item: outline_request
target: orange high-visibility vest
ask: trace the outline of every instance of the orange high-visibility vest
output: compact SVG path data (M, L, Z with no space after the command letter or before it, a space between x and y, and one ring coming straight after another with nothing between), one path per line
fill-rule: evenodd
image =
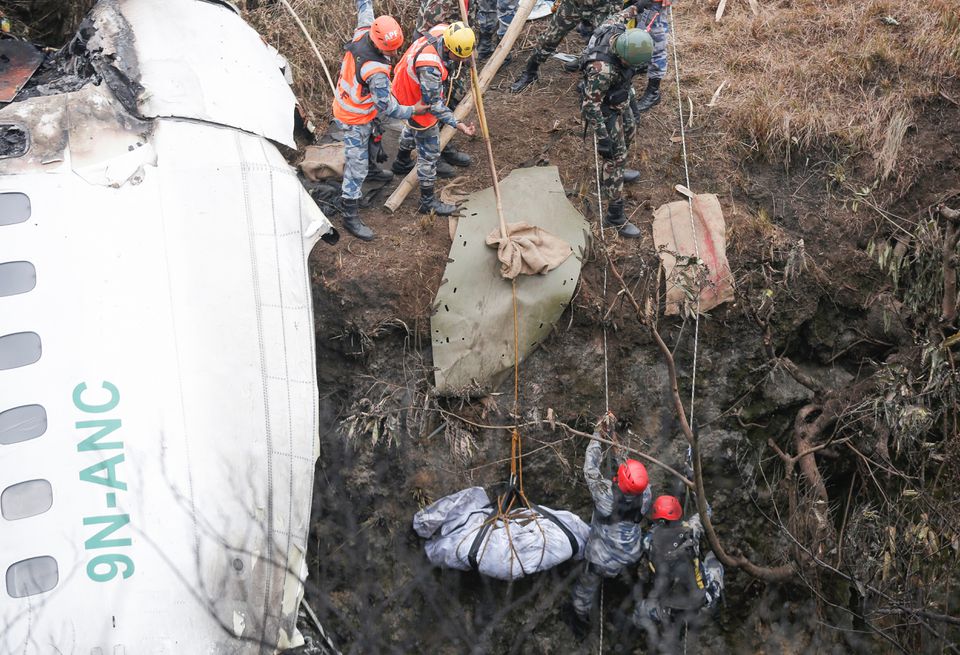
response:
M440 54L442 35L448 25L440 24L429 30L428 34L416 40L406 51L394 68L392 91L399 103L406 105L414 105L422 99L422 93L416 73L417 69L428 67L434 67L439 69L442 81L448 78L448 71ZM411 127L425 129L437 124L438 120L432 113L421 114L410 117Z
M332 108L335 118L348 125L361 125L373 121L377 114L373 97L366 83L373 74L380 73L390 76L390 67L388 59L373 45L369 37L369 27L357 31L353 40L347 47L342 63Z

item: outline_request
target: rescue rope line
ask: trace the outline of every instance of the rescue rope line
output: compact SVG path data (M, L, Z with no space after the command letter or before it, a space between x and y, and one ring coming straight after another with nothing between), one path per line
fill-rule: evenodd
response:
M604 594L604 578L601 576L600 593L600 603L599 607L600 613L599 640L598 655L602 655L603 649L603 623L604 625L603 616Z
M595 162L596 182L598 195L599 223L600 227L601 241L606 251L606 246L605 235L603 223L603 211L601 177L601 172L598 147L598 140L594 131L593 139ZM607 334L606 325L601 317L603 336L604 380L605 408L605 413L610 414L609 397ZM605 262L603 273L603 297L604 305L606 307L608 267Z
M675 79L678 105L678 112L686 188L691 189L688 158L680 81L677 36L672 7L670 7L668 13L668 19L671 31L673 35L672 43ZM694 327L694 335L693 358L691 372L691 386L689 420L692 429L694 425L694 415L696 392L696 382L698 355L700 304L700 291L698 288ZM694 239L696 263L699 272L700 260L699 245L694 217L693 198L688 194L687 198L692 232Z
M603 210L601 176L598 142L595 131L593 138L596 178L598 197L599 221L601 240L605 253L603 275L603 306L606 307L608 271L608 260L609 254L606 250L605 232L603 224L604 217ZM605 414L604 419L610 418L608 368L608 355L607 332L606 324L601 316L603 337L604 383L605 405ZM603 647L603 580L601 577L599 616L599 643L598 654L602 655Z

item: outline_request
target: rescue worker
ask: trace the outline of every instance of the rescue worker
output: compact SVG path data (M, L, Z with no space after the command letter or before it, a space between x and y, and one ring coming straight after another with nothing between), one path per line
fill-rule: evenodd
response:
M650 517L653 523L643 541L643 552L653 579L649 592L634 610L633 623L647 632L649 652L674 653L679 651L681 637L684 629L695 631L717 606L722 593L724 568L711 550L701 560L700 541L704 529L699 514L682 521L682 508L678 498L670 495L662 495L655 499Z
M413 40L418 39L426 34L431 27L441 24L451 24L463 20L459 5L459 0L421 0ZM458 63L455 67L451 67L446 104L453 111L469 91L469 65ZM458 149L452 139L441 153L441 158L437 164L437 177L444 178L455 177L455 172L452 166L466 167L472 164L472 158L466 153ZM478 0L465 0L468 16L467 25L478 24Z
M643 554L641 523L650 506L652 495L644 465L635 459L626 459L620 463L616 473L611 480L600 473L601 443L592 439L587 447L583 469L585 479L594 503L589 535L585 551L585 565L572 591L573 628L579 637L586 633L592 607L603 577L612 578L618 576L639 560ZM615 418L609 413L598 424L595 435L609 437L613 431Z
M660 86L662 80L665 76L667 68L667 44L669 33L669 11L671 11L671 0L663 0L659 2L649 2L643 7L638 7L640 12L637 18L637 26L643 29L648 29L653 41L653 51L647 74L647 85L643 93L633 106L635 112L639 113L646 112L661 101Z
M580 60L583 78L581 82L582 98L581 109L586 127L592 128L596 137L598 153L602 159L602 193L607 209L602 222L604 227L615 227L623 237L634 238L641 236L640 230L625 218L622 194L628 149L636 131L636 120L629 102L634 95L632 77L649 63L653 48L651 36L642 29L627 29L624 21L636 15L636 6L631 6L610 18L597 28ZM639 179L639 173L631 171L630 182Z
M503 37L515 15L519 0L474 0L478 2L477 23L479 34L479 40L477 48L477 56L481 61L489 58L492 54L496 45ZM509 62L509 54L503 63Z
M333 113L337 126L342 130L345 149L345 167L341 191L342 220L345 229L357 238L368 241L374 238L374 232L359 218L359 206L362 195L362 185L369 173L384 174L369 160L371 137L379 128L377 118L382 115L393 118L408 119L427 110L426 103L413 103L409 106L399 105L390 91L390 57L396 56L403 43L403 34L397 21L388 15L374 18L372 0L357 0L358 23L351 42L346 46L333 103Z
M539 68L554 52L566 34L578 27L581 21L599 25L622 8L622 0L558 0L548 28L538 38L536 46L526 64L524 71L511 87L510 91L517 94L539 78Z
M457 206L440 201L435 195L435 182L437 175L437 162L440 157L440 133L438 121L471 137L477 130L473 125L458 121L444 101L443 84L449 74L449 67L455 62L469 58L476 43L473 30L460 21L448 25L441 24L432 28L409 47L394 69L393 92L400 102L405 104L424 102L429 106L427 114L411 116L401 132L398 155L393 165L393 172L403 175L413 169L412 152L415 146L418 154L416 165L420 188L419 212L424 214L451 215Z

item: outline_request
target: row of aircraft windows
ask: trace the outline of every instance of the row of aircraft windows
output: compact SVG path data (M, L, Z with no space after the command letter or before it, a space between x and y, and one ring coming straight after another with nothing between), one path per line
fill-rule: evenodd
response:
M5 576L6 591L11 597L20 598L50 591L58 585L59 575L57 563L53 557L41 556L18 561L7 568ZM52 486L48 480L34 479L10 485L0 492L0 514L5 520L12 521L36 516L50 510L53 502ZM47 430L47 417L45 409L39 405L25 405L0 411L0 446L24 442L41 436ZM31 331L0 336L0 371L29 365L39 360L42 349L40 337ZM0 262L0 298L30 292L36 285L36 270L32 263L25 261ZM31 205L28 196L22 193L0 193L0 226L22 223L31 217Z

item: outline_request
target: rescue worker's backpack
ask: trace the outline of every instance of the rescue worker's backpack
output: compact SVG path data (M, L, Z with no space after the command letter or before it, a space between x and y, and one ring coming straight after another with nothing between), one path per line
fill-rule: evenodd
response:
M654 576L652 588L649 597L658 601L662 607L677 610L698 610L705 605L704 583L699 560L699 546L689 525L683 522L664 522L653 527L650 535L649 564Z
M596 514L594 510L595 518L599 523L610 525L622 522L627 522L640 523L644 517L643 506L644 494L631 495L625 494L615 484L611 486L614 499L613 509L609 516L604 516Z

